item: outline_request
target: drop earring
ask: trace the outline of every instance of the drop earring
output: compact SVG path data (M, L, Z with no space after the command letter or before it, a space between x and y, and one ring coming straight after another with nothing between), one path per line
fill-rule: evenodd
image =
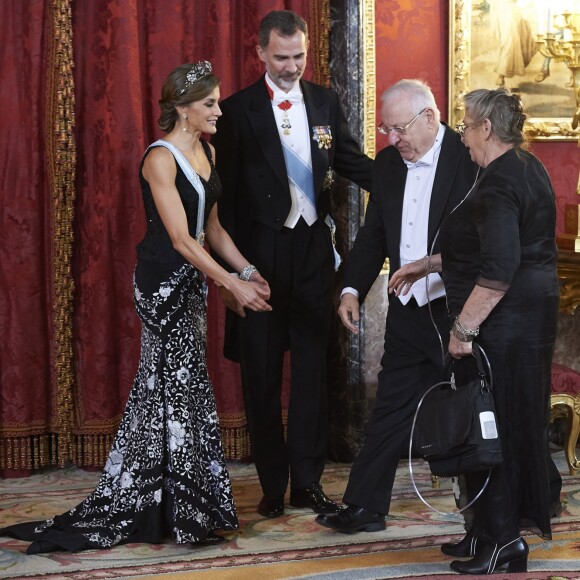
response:
M186 113L182 114L182 119L185 121L187 121L188 117ZM186 126L184 127L182 127L182 131L187 132L188 132L188 127Z

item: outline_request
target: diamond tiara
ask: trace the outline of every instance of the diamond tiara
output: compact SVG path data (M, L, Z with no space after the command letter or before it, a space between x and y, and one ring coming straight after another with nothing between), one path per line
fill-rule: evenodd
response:
M208 61L199 61L193 65L186 75L185 86L180 92L182 95L186 90L190 86L203 77L211 73L212 73L212 64Z

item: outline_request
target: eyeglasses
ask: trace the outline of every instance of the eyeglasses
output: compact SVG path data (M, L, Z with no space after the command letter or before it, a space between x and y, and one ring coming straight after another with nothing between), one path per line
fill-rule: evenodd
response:
M428 109L426 107L414 116L410 122L403 126L397 126L387 127L382 123L378 126L377 130L381 133L388 136L391 131L393 131L399 135L405 135L408 130L419 117L423 113Z
M456 130L459 134L459 135L463 137L469 128L475 127L476 126L480 124L481 123L475 123L467 124L463 122L460 122L456 124Z

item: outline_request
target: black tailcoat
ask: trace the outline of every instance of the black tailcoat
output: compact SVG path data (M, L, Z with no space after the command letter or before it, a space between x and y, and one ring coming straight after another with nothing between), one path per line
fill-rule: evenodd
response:
M371 190L372 161L363 154L348 130L337 94L331 90L302 80L301 84L308 121L308 138L311 145L313 181L318 221L309 228L302 219L293 230L283 227L291 207L290 189L279 133L265 81L264 76L254 84L224 100L221 104L223 115L219 120L217 134L212 141L216 149L217 170L222 182L223 192L218 204L220 220L244 256L257 267L271 285L273 313L248 313L243 320L228 311L225 355L231 358L240 358L253 455L265 495L281 495L286 490L289 470L293 487L303 487L318 481L323 469L326 449L325 380L326 349L330 323L333 274L333 256L330 231L323 221L331 211L331 176L333 170L366 189ZM291 353L291 386L287 440L285 444L282 426L280 399L283 352L289 348ZM327 149L316 141L317 127L333 136Z

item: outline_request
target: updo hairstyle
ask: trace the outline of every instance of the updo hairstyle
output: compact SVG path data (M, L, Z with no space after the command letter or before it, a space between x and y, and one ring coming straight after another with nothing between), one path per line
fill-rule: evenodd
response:
M187 105L193 102L201 100L205 98L219 85L220 81L211 71L205 74L192 83L186 76L193 71L200 70L200 63L188 63L179 66L170 73L164 82L161 92L161 97L159 104L161 111L158 121L158 127L163 131L167 133L173 130L178 119L177 106ZM206 66L210 67L209 62Z
M478 124L489 118L491 125L491 131L500 142L513 145L525 149L528 145L528 140L523 130L526 118L519 95L511 93L508 88L500 87L494 90L478 89L470 92L464 96L465 108L472 118L473 124Z

